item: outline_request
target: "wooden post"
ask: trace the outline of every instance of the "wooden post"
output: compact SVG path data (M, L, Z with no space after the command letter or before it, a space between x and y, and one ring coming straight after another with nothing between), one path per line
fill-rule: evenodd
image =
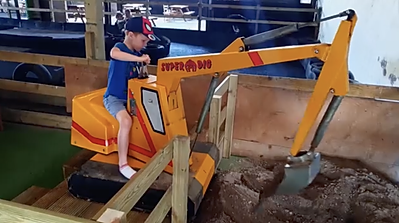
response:
M93 217L93 220L98 220L103 218L114 217L120 218L119 213L120 215L122 211L122 223L125 218L128 212L131 210L160 174L171 160L173 151L172 150L173 145L171 143L163 149L157 152L146 165L135 174L101 210Z
M173 143L173 168L172 199L172 223L187 223L187 215L188 193L189 164L190 146L190 138L187 136L177 136L175 141Z
M238 80L238 76L234 74L229 74L218 86L215 91L211 104L210 110L209 121L208 141L213 143L219 148L220 156L224 158L229 158L231 155L231 151L233 136L234 121L236 101L237 94ZM222 109L222 96L227 93L227 105ZM224 133L219 129L224 126Z
M106 60L105 53L104 28L103 19L104 15L103 10L103 2L98 0L85 0L85 8L86 28L86 32L90 32L94 33L94 44L93 44L95 49L94 52L95 52L94 59L101 60ZM86 52L86 55L91 55L91 53Z
M213 143L217 146L219 146L218 144L220 136L220 130L219 132L220 127L219 123L221 122L221 108L222 96L216 95L214 95L212 100L211 103L209 117L209 118L208 141ZM219 150L219 156L222 157L223 155L223 151L220 147ZM219 164L218 162L217 167Z
M89 59L95 59L96 52L95 51L96 49L94 44L95 42L95 34L92 32L85 31L85 46L86 58Z
M231 154L231 150L233 137L234 121L236 102L237 95L238 81L238 76L236 75L230 75L229 78L229 86L228 91L226 113L225 134L224 141L223 158L230 158Z

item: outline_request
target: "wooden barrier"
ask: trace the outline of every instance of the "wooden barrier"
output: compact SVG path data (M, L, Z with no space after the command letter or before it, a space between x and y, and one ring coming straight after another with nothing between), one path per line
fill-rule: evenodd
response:
M65 81L65 87L54 86L49 85L23 82L3 79L0 79L0 90L7 90L6 97L10 98L27 98L29 101L38 102L59 106L66 106L66 112L72 112L71 103L74 96L83 93L105 87L107 83L107 72L109 64L109 61L83 58L79 58L29 53L5 51L0 51L0 61L18 62L32 64L40 64L44 65L64 67ZM148 65L148 72L151 74L156 74L156 66ZM17 91L25 93L23 95L16 93Z
M211 104L209 118L208 141L213 143L218 146L220 152L220 156L224 158L230 158L231 154L231 143L233 139L233 128L236 102L238 82L238 75L230 74L216 89ZM222 97L227 93L227 105L222 108Z
M172 184L147 219L145 223L161 223L172 208L171 215L172 223L187 223L187 217L188 188L189 170L190 138L186 136L176 136L165 148L157 152L148 163L133 176L119 191L94 217L93 221L61 214L54 212L15 203L3 200L0 200L0 222L40 222L44 223L51 222L60 222L58 223L69 222L73 223L82 222L110 222L114 219L121 219L120 223L125 223L127 214L135 205L156 179L160 175L171 160L173 160L173 179Z
M21 204L14 202L0 199L0 222L5 222L36 223L56 223L54 222L61 223L96 223L93 221L68 215L55 212L27 205Z

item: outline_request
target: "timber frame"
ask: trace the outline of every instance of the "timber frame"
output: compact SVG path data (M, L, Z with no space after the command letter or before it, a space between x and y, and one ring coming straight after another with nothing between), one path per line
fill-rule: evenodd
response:
M209 124L208 135L207 140L215 144L219 149L220 153L220 157L225 158L230 158L231 154L231 143L233 139L234 118L236 102L238 82L238 76L235 74L230 74L219 84L215 91L211 104L209 116ZM222 106L222 100L223 96L227 96L227 101L226 106Z
M157 152L147 164L135 174L103 208L90 220L74 217L59 213L4 200L0 200L0 222L9 222L13 221L24 222L33 222L52 223L57 222L61 223L65 222L76 223L103 222L109 223L114 219L120 219L120 223L126 223L126 215L135 205L172 159L173 161L173 167L172 184L147 219L145 223L161 223L171 209L171 218L173 223L187 223L187 217L188 188L189 170L190 138L186 136L176 136L165 148Z

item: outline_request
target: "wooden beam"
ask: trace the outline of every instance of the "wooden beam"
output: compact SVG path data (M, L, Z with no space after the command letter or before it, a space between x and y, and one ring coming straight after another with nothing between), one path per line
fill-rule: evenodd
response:
M223 146L223 158L230 158L231 154L231 146L233 138L234 123L234 119L236 107L237 94L238 82L238 76L236 75L230 75L229 77L228 94L226 112L225 130L225 134Z
M103 5L103 1L93 0L85 0L85 8L86 28L86 32L93 33L93 38L86 42L87 45L89 41L94 41L94 43L89 43L90 45L94 45L94 58L100 60L106 60L105 53L104 27L103 18L104 18ZM92 54L92 52L86 52L86 54ZM91 47L86 46L86 50L88 49Z
M57 56L44 54L40 54L20 52L8 51L0 50L0 61L18 62L22 63L39 64L53 66L58 66L62 67L66 64L82 65L89 66L94 66L108 68L109 66L109 61L103 60L88 59L84 58L73 57ZM148 65L148 72L153 75L156 75L157 65Z
M163 196L151 213L147 218L145 222L146 223L160 223L164 222L164 220L169 211L170 211L171 207L172 187L169 187L168 189Z
M239 75L239 85L245 85L266 87L287 89L288 90L294 90L306 92L313 92L317 80L301 79L293 78L277 77L273 77L254 75L243 74L237 73L233 73ZM399 87L393 87L385 86L362 84L350 84L349 88L349 92L347 96L352 97L376 99L399 100Z
M65 107L66 105L66 98L64 97L60 97L42 94L28 93L16 91L12 91L4 90L0 89L0 101L17 101L21 103L26 103L39 104L55 106L61 107Z
M32 93L36 94L53 96L58 97L64 97L66 96L66 92L65 87L62 87L50 85L41 84L25 82L11 80L5 79L0 79L0 89L5 90L22 92L27 93Z
M30 111L21 110L9 108L5 108L1 108L2 116L3 121L8 122L27 124L40 126L57 128L62 129L71 129L72 119L68 116L57 115L46 113Z
M187 214L188 192L189 164L190 146L190 138L186 136L177 136L173 142L173 174L171 202L172 208L172 223L187 223Z
M76 64L80 65L93 66L108 67L108 61L102 60L95 60L83 58L73 57L58 56L43 54L27 53L23 52L5 51L0 51L0 60L2 61L17 62L35 64L40 64L52 66L58 66L62 67L65 63L72 64Z
M86 58L89 59L95 59L95 49L96 49L94 45L95 41L94 34L93 32L87 32L86 30L85 35L85 48Z
M163 171L172 158L172 151L173 143L169 143L165 148L157 152L146 165L135 174L133 176L118 192L93 218L95 220L99 219L106 211L107 209L111 209L124 212L126 214L131 210L156 179Z
M8 222L31 223L55 223L53 222L62 223L94 223L94 221L89 220L55 212L43 209L17 203L0 199L0 222L4 222L4 223Z

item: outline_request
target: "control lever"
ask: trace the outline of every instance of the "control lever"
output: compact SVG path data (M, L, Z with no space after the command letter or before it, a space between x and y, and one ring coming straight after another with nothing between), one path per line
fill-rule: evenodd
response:
M148 68L146 63L142 62L141 62L139 67L137 67L135 68L140 70L139 71L138 79L145 79L149 77L148 74Z

